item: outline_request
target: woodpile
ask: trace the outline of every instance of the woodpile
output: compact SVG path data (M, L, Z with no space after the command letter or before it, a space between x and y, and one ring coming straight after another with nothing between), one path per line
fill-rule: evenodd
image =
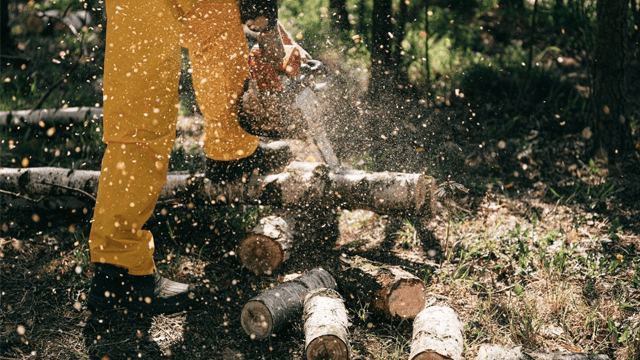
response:
M385 318L396 319L414 319L425 306L425 288L424 283L420 278L397 266L392 266L372 261L358 256L352 258L342 257L343 268L341 280L345 283L345 290L351 292L350 297L356 298L356 294L367 299L372 305L373 309L376 314Z
M244 330L252 339L265 339L280 329L292 319L301 317L303 312L303 302L306 295L313 290L324 288L336 289L337 285L335 279L325 269L317 268L296 279L282 283L274 288L265 291L247 302L244 306L241 313L241 323Z
M416 317L414 321L410 356L408 360L445 360L449 359L458 360L462 360L464 326L457 314L452 308L444 306L430 306L421 311Z
M350 358L350 347L348 337L348 330L349 322L344 302L341 296L337 291L330 289L323 288L311 292L306 295L304 302L304 312L305 352L307 360L319 360L323 359L346 360Z
M292 219L275 216L268 216L259 220L257 224L240 243L238 249L238 256L242 265L253 272L257 275L264 274L270 275L285 261L290 257L290 250L293 245L293 236L294 222Z

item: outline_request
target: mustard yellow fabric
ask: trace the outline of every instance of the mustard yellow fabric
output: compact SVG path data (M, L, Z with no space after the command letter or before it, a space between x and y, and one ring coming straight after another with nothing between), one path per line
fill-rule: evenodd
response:
M175 127L178 111L178 87L182 46L189 48L193 71L192 76L198 101L205 120L205 150L208 157L218 160L231 160L245 157L255 152L259 139L247 133L240 127L237 118L237 102L245 80L249 75L247 57L248 52L236 0L179 0L187 15L179 22L174 15L170 0L106 0L107 20L108 20L104 72L104 142L108 145L103 160L96 206L89 240L92 262L118 265L127 268L132 275L147 275L156 271L153 258L154 244L152 233L141 228L151 216L166 177L170 153L175 140Z

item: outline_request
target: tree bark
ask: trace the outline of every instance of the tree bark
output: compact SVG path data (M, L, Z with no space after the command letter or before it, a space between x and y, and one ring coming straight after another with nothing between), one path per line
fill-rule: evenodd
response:
M58 125L67 125L73 123L80 123L86 120L97 122L102 122L103 109L94 107L70 107L72 108L56 109L28 110L8 111L0 111L0 128L12 126L37 125L42 124L39 122L48 123L52 122Z
M238 250L238 255L242 265L253 272L257 275L264 274L272 274L285 261L290 257L290 250L293 244L293 220L275 216L269 216L260 219L258 223L240 243Z
M350 358L350 348L348 338L348 327L349 321L343 299L337 291L330 289L323 288L311 292L305 297L304 304L304 311L305 351L307 360L319 360L323 359L346 360Z
M340 281L350 293L350 298L364 297L371 303L374 314L387 319L414 319L425 305L424 282L416 276L396 266L391 266L374 262L355 255L355 257L351 258L342 257L343 267L343 274Z
M512 348L490 345L482 345L475 360L609 360L610 358L606 355L593 354L575 353L550 353L525 351L522 347L516 347Z
M304 298L310 291L322 288L336 289L337 285L335 280L325 269L317 268L294 280L288 281L264 292L248 301L244 306L241 313L241 324L245 332L253 339L264 339L280 329L293 318L297 318L302 315Z
M438 306L432 306L424 309L417 315L414 321L410 356L409 360L445 360L449 359L458 360L462 360L464 325L454 310L448 307Z
M630 126L629 108L626 96L625 71L625 65L627 50L627 18L629 6L628 0L598 0L596 7L597 16L596 21L596 41L594 55L594 79L593 102L595 114L594 136L595 136L596 155L606 162L611 161L619 162L635 151Z

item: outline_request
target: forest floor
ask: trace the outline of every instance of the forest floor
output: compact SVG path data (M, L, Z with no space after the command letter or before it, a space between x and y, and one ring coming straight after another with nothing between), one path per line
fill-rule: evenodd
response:
M239 315L244 302L282 280L283 274L303 272L317 266L333 269L341 255L359 255L389 264L402 265L424 279L428 296L455 308L465 325L465 358L473 358L481 344L522 345L539 350L606 353L616 360L638 357L640 312L640 186L634 176L614 174L581 157L585 143L581 133L561 135L538 132L486 145L467 143L468 154L458 176L449 178L465 185L469 191L438 200L434 215L413 223L402 218L361 211L342 211L325 230L300 235L292 258L272 276L257 276L242 268L234 252L238 241L260 213L268 213L270 208L189 208L182 205L160 206L148 226L156 234L158 267L165 276L195 284L199 292L198 303L191 311L170 315L145 316L124 311L89 312L85 299L92 272L87 245L89 219L86 215L14 213L3 215L1 253L0 359L125 359L129 358L304 359L304 333L299 319L267 341L252 341L240 327ZM358 298L348 300L353 359L408 359L412 324L375 318L368 303ZM177 144L198 142L198 132L185 127ZM499 142L516 143L518 151L500 151L510 146Z
M0 241L0 359L305 359L303 323L298 318L267 341L250 340L240 326L240 310L250 298L279 283L286 274L300 273L321 265L332 272L341 256L357 255L406 268L425 280L427 296L454 308L464 323L465 359L473 359L482 344L520 345L543 351L606 353L613 359L640 359L640 195L640 168L635 161L621 169L603 164L586 155L592 133L585 121L570 117L575 108L550 108L547 100L561 98L569 102L585 94L587 64L578 53L541 57L540 62L564 74L570 85L543 77L540 83L515 83L508 72L497 76L486 68L467 71L471 82L442 90L449 94L430 103L390 101L403 107L361 104L355 95L345 104L334 102L337 120L327 128L345 166L367 170L420 172L436 177L441 187L452 194L438 199L429 218L410 219L362 211L343 211L299 234L292 257L272 276L257 276L241 267L235 253L238 242L259 216L273 210L268 207L238 206L226 208L179 204L159 204L147 226L155 234L157 267L166 277L195 284L198 302L190 311L169 315L146 316L121 310L94 313L87 309L86 296L93 271L87 244L91 213L39 213L2 210ZM408 359L413 323L376 318L365 299L347 296L353 359ZM197 117L181 118L173 167L184 171L184 163L199 157L190 155L200 140ZM498 87L504 98L488 98ZM490 29L493 19L478 19ZM455 191L455 184L464 185L465 191Z

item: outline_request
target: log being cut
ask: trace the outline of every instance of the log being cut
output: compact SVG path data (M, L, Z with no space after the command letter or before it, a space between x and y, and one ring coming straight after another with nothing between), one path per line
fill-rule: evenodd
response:
M293 220L277 216L268 216L259 220L257 224L240 243L238 250L238 256L242 265L256 274L256 275L265 274L269 275L290 257L290 250L293 244Z
M213 183L202 175L178 174L169 174L160 194L160 201L178 200L183 201L205 201L211 204L223 204L236 203L268 205L295 208L302 208L314 205L331 206L335 204L336 192L331 189L339 188L341 196L339 207L346 209L358 209L369 206L380 214L404 212L418 213L429 210L429 192L426 188L427 182L419 175L396 173L371 173L370 177L385 178L387 190L382 191L380 187L359 186L363 181L361 177L341 176L335 177L325 165L319 163L291 162L281 173L250 177L247 182L221 183ZM11 207L27 206L30 201L22 201L18 198L36 200L45 197L53 204L50 210L59 210L65 208L65 203L54 199L61 196L74 196L90 205L94 204L83 193L89 194L95 198L100 171L74 170L59 168L0 168L0 193L3 203ZM346 196L347 188L358 189L360 196ZM396 199L383 199L387 197L393 197L393 191L397 192ZM383 206L373 206L376 204L388 204Z
M517 347L506 347L494 345L484 345L480 347L476 360L610 360L609 356L601 354L575 353L543 352L538 352L526 350L519 346Z
M408 360L461 360L463 348L463 334L464 326L462 322L455 311L449 307L439 306L431 306L422 310L416 317L414 321L410 356Z
M346 360L350 358L350 347L348 339L348 328L349 322L346 309L342 298L338 292L332 289L322 288L308 293L304 300L304 311L305 351L307 360L319 360L323 359Z
M311 291L322 288L336 289L337 285L335 279L325 269L317 268L296 279L282 283L274 288L265 291L247 302L244 306L241 313L241 324L245 332L253 339L264 339L277 331L292 318L298 318L302 315L304 297Z
M424 282L418 277L399 267L379 263L357 256L349 258L342 257L345 286L351 291L362 294L372 303L373 309L376 313L384 317L394 319L413 319L425 307L425 289Z

